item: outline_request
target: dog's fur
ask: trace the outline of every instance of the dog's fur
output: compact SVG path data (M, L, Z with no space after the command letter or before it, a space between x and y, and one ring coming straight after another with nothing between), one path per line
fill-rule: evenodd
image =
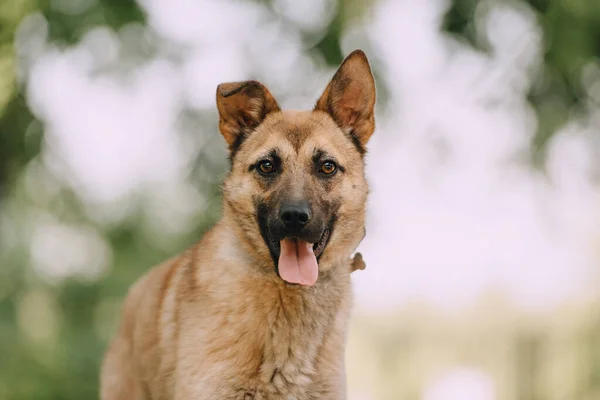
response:
M112 342L103 363L101 378L101 400L109 400L336 399L346 399L346 381L344 365L345 338L351 303L350 272L365 268L361 255L350 258L364 236L364 219L368 187L364 174L365 147L374 130L375 85L366 56L358 49L346 58L312 111L281 111L276 101L263 85L255 81L221 84L217 89L217 106L220 118L219 128L230 148L231 172L224 181L223 218L191 249L151 270L131 288L125 303L119 332ZM276 239L270 242L270 224L279 206L289 199L305 199L311 208L314 224L311 228L327 241L325 249L318 257L319 273L317 282L311 286L291 285L278 276ZM257 162L266 157L277 165L277 176L266 177L256 171ZM333 160L337 166L336 173L325 176L318 170L325 160Z

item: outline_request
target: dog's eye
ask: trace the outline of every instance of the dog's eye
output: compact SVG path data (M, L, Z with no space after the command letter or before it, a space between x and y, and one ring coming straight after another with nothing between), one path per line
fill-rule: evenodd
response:
M320 171L321 172L327 175L330 175L334 173L337 169L337 167L335 163L331 161L326 161L321 164Z
M259 172L265 175L272 174L275 170L275 168L272 162L271 162L267 160L263 161L258 164L258 168Z

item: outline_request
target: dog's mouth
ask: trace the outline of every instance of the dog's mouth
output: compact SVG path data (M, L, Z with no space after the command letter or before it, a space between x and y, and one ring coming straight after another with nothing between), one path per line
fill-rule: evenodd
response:
M325 248L328 243L330 233L330 229L326 228L323 232L318 242L312 244L313 253L318 260ZM281 241L276 239L270 234L268 234L268 238L272 253L278 258L281 253ZM281 240L288 239L296 242L302 240L296 237L292 237L283 239Z
M268 239L269 245L276 267L276 271L280 278L291 284L298 284L308 286L312 286L318 280L318 260L327 246L330 236L331 229L325 229L318 241L312 243L302 238L294 237L285 237L279 240L275 239L271 234L268 234Z

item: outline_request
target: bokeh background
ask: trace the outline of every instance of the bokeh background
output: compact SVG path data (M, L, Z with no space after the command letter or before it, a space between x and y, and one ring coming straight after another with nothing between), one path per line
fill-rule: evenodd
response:
M121 302L129 285L151 266L192 245L220 214L219 185L228 170L225 144L218 132L214 96L218 82L253 79L264 81L285 108L310 108L345 55L357 47L368 52L378 85L377 130L371 142L367 172L373 188L368 211L368 234L360 248L368 268L353 274L356 302L348 343L348 380L350 400L600 400L600 212L598 154L600 139L600 1L594 0L236 0L5 0L0 2L0 400L97 399L99 363L106 344L115 330Z

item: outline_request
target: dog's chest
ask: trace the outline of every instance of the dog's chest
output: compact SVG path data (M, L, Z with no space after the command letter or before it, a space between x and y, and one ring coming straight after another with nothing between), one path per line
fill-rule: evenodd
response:
M315 383L318 354L323 350L323 339L333 327L336 313L335 307L323 307L318 304L320 296L310 298L292 292L277 296L270 305L256 311L263 322L255 332L258 338L257 343L260 362L248 381L249 385L241 390L244 395L239 398L256 400L287 399L304 400Z
M259 368L255 398L275 398L284 394L299 395L312 383L315 372L315 362L325 331L329 326L329 322L333 319L329 310L318 309L314 303L314 299L305 299L288 293L287 296L281 296L265 314L265 325L263 326L262 361Z
M306 400L323 397L317 394L330 392L329 377L343 372L343 366L333 354L343 355L343 335L338 334L346 328L340 321L346 321L348 312L342 293L346 287L333 285L309 289L284 287L277 284L270 286L263 283L260 291L255 289L255 285L228 285L227 296L220 296L226 291L219 291L217 296L206 296L195 309L204 312L192 314L188 326L193 334L181 336L187 338L180 346L186 349L185 364L179 367L183 370L189 369L193 382L193 393L205 394L209 393L216 399L222 398L251 400Z

